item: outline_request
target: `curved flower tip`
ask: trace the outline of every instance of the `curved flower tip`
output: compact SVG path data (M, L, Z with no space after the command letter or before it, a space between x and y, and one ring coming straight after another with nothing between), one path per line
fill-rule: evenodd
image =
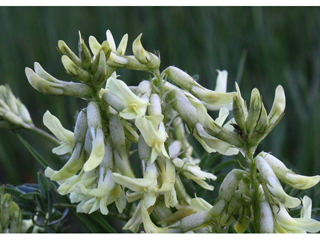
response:
M27 67L26 69L25 67L25 73L28 80L32 87L41 92L46 94L61 95L62 95L64 91L61 88L60 84L54 83L55 82L50 82L38 76L32 69Z
M277 86L275 93L275 98L270 112L268 116L269 121L271 124L275 124L284 112L286 106L286 102L285 93L283 87L280 85Z
M117 52L116 51L116 45L112 34L110 30L108 29L106 32L106 36L107 40L109 43L110 48L113 53Z
M53 153L60 155L64 154L71 151L73 147L74 143L74 133L64 128L58 118L53 115L47 110L44 115L43 118L43 122L46 127L62 142L60 146L53 149Z
M101 128L98 128L95 134L92 134L93 141L92 142L92 148L91 153L89 158L86 162L84 166L84 171L86 171L87 172L92 170L98 166L102 161L104 156L105 150L104 140L104 136L103 132ZM91 128L92 132L94 132L93 128Z
M218 70L217 69L218 75L216 85L215 92L217 92L226 93L227 87L227 80L228 72L225 70L222 71Z
M82 144L77 144L69 160L68 161L56 174L52 175L50 179L53 181L62 180L68 179L69 178L76 174L79 169L81 169L84 163L85 157L85 152L83 146L82 148Z
M154 224L150 218L147 208L146 208L144 203L142 199L141 208L141 215L144 227L144 229L146 232L147 233L167 233L169 232L169 228L167 227L164 228L158 227Z
M263 157L265 160L270 166L276 175L280 180L294 188L304 190L312 187L319 183L320 179L320 175L312 176L307 176L299 175L295 173L286 167L283 162L278 159L272 155L268 153L264 152L260 152L259 156Z
M277 225L275 225L275 229L277 232L300 233L304 233L308 232L315 233L320 231L320 222L317 221L308 217L311 216L311 205L309 205L311 201L310 201L306 198L304 198L306 205L304 205L301 211L301 213L302 213L300 218L292 218L287 211L284 205L280 203L279 202L279 207L275 206L275 205L272 207L273 213L277 222Z
M285 178L292 187L299 189L306 189L310 188L319 183L320 179L320 177L319 175L311 177L305 176L300 175L292 173L286 173L285 176Z
M286 193L283 189L277 177L274 172L270 166L264 158L258 155L255 159L257 166L258 169L261 174L262 178L266 181L267 185L267 187L272 194L281 202L287 207L290 208L294 208L300 205L301 201L297 198L292 197L287 194Z

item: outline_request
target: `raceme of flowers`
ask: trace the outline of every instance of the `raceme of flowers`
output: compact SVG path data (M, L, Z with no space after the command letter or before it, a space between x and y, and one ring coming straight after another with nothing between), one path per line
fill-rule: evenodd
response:
M52 76L43 69L39 63L34 63L34 70L27 67L25 71L29 82L36 90L46 94L78 97L87 101L88 105L79 112L73 132L64 128L59 119L48 111L44 114L43 121L46 126L60 142L60 146L53 148L53 153L60 155L69 154L69 159L59 171L47 167L45 175L59 184L58 192L62 195L68 195L72 203L77 204L77 211L89 214L98 210L106 216L109 212L109 205L114 202L119 213L122 213L128 202L137 202L133 215L123 228L135 232L140 231L142 225L145 232L224 232L235 222L234 228L238 233L245 232L251 222L259 232L316 232L320 230L320 223L311 218L311 199L305 196L302 200L288 195L284 190L280 182L297 189L309 189L320 181L320 176L308 177L297 174L288 169L280 160L268 153L262 152L253 157L257 146L279 122L285 109L285 95L282 86L277 87L271 112L267 113L258 90L253 88L249 109L242 97L237 83L235 92L227 92L227 71L219 71L215 90L206 89L198 83L188 74L177 67L171 66L160 72L160 54L146 51L141 44L141 33L132 44L133 55L125 55L129 35L124 35L117 47L109 29L106 33L106 40L100 44L95 37L90 36L88 48L80 34L78 56L62 41L58 41L58 49L62 56L61 60L66 72L79 82L62 81ZM199 197L189 197L180 178L189 179L203 188L210 191L214 188L211 182L217 179L213 172L204 172L199 166L200 160L194 157L192 147L187 138L188 134L198 141L208 153L217 152L224 155L236 155L240 152L246 159L251 169L233 169L224 179L219 190L219 195L213 205ZM151 80L143 80L136 86L128 86L116 73L117 68L151 72ZM135 156L133 146L137 148L142 172L141 177L136 177L131 165ZM288 212L288 208L296 208L302 205L300 218L292 218ZM156 223L152 222L150 215L154 211L162 221ZM219 110L219 116L214 120L206 111ZM233 118L227 120L233 108ZM258 221L252 220L258 217Z

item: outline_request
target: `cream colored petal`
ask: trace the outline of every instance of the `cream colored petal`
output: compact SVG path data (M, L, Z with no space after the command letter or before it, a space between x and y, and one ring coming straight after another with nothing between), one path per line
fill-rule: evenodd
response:
M215 91L217 92L226 93L227 87L227 78L228 72L225 70L222 71L218 70L217 69L218 75L216 85Z
M44 115L43 118L43 122L46 127L61 141L68 144L73 145L74 141L74 133L64 128L58 118L53 115L47 110Z
M202 198L201 198L195 197L197 198L192 198L190 202L191 203L191 207L198 212L206 212L210 211L210 210L212 207L212 205L207 202Z
M92 142L92 150L89 158L86 162L84 166L84 171L86 171L87 172L92 170L98 166L102 161L104 156L105 150L104 139L104 135L102 129L98 128L96 132L96 135Z
M60 180L64 180L71 177L75 174L76 174L79 169L81 169L84 163L85 157L85 152L83 147L82 144L77 144L70 158L66 164L55 174L51 177L51 180L54 181Z
M111 51L115 53L116 51L116 45L112 34L110 30L108 29L106 33L106 37L108 42L109 42L109 44Z
M296 189L307 189L312 187L317 184L320 180L320 176L318 175L309 177L309 176L298 175L286 167L283 162L278 159L272 155L268 153L262 151L259 155L263 157L268 163L273 170L276 175L280 180Z
M155 225L151 220L147 209L145 206L144 202L142 200L141 206L142 222L143 220L144 229L146 232L147 233L165 233L169 232L169 229L167 227L163 228L160 228Z
M309 219L311 218L312 206L312 201L308 196L304 196L302 200L302 203L303 207L301 209L301 214L300 212L301 218L309 218Z
M110 212L109 211L107 207L107 197L109 196L105 196L101 198L100 201L100 207L99 205L100 210L103 215L106 215Z
M59 155L63 155L67 153L72 151L73 147L73 145L65 143L62 143L61 145L57 147L52 149L52 152L55 154Z
M138 179L120 175L119 173L113 173L113 174L112 178L114 182L119 184L133 191L143 191L143 188L148 187L153 184L155 180L153 179L138 178Z
M116 78L109 78L108 81L108 88L112 94L116 96L121 100L122 100L124 104L128 107L131 105L129 104L134 104L137 106L138 110L139 108L147 106L149 103L136 96L128 87L123 81L115 79ZM131 106L134 107L134 106L135 105Z
M89 39L89 46L94 56L98 55L99 51L100 53L101 46L97 40L94 36L90 36Z
M286 193L283 189L277 177L270 166L269 165L265 160L265 159L258 155L255 159L256 164L258 169L261 174L262 178L266 181L269 191L281 202L287 207L292 208L294 208L300 205L301 201L297 198L292 197L287 194Z
M277 206L273 206L273 212L275 217L279 224L285 228L293 231L298 230L303 230L309 232L316 232L320 231L320 222L317 221L313 219L305 218L292 218L287 211L284 206L280 202L280 210Z

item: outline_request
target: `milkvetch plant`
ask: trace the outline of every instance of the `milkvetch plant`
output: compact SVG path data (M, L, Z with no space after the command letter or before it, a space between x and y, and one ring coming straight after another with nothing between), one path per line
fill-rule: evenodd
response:
M235 83L236 92L227 92L227 71L218 71L215 90L206 89L193 79L189 74L175 66L170 66L160 71L160 52L151 53L144 48L141 42L142 33L135 39L132 45L133 55L126 55L128 35L124 35L117 46L109 29L106 33L106 40L101 43L94 37L90 35L88 47L79 33L79 54L77 55L62 41L58 41L58 48L65 71L77 82L59 80L44 70L39 63L34 63L34 70L27 67L25 71L28 80L32 87L45 94L77 97L87 102L87 106L80 110L73 131L65 128L58 118L48 111L43 115L43 122L54 136L50 135L35 127L24 105L14 97L8 86L1 86L0 113L2 127L10 128L23 128L32 130L46 137L58 146L51 151L55 154L68 156L67 160L61 170L46 165L44 171L46 177L57 184L57 190L60 195L66 195L77 213L91 214L98 212L104 215L125 216L124 230L135 232L160 233L180 233L184 232L217 233L233 231L240 233L247 232L266 233L289 232L320 232L320 222L311 218L312 200L306 195L302 199L292 196L286 192L286 185L296 189L308 189L320 182L320 176L309 177L300 175L290 170L278 159L266 150L256 154L257 147L279 122L284 114L286 102L284 89L280 85L276 88L273 105L269 113L265 108L258 89L252 89L249 106L242 97L239 85ZM233 169L225 176L219 188L218 198L205 199L196 192L191 196L184 185L185 179L205 191L213 191L217 175L200 168L201 161L194 151L190 139L198 141L207 153L218 153L225 156L242 155L246 162L245 166ZM128 86L117 73L118 68L149 72L150 80L143 80L136 86ZM301 209L300 218L289 214L289 209ZM134 171L133 166L137 158L142 172ZM213 119L209 111L218 111L218 117Z

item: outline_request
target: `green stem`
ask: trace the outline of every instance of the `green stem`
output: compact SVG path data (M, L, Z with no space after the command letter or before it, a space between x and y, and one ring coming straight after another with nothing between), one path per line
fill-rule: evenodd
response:
M60 145L60 141L56 138L50 134L46 132L41 129L34 126L30 128L27 129L34 132L40 135L44 138L50 141L56 145Z
M253 224L255 231L255 233L260 233L260 206L259 187L259 182L257 178L257 169L255 161L254 161L252 152L246 149L246 158L250 165L250 175L251 189L253 192L253 198L252 196L253 204L253 211L254 217Z
M64 208L76 208L76 205L72 204L62 203L57 203L59 204L54 204L54 207L57 208L59 207Z

